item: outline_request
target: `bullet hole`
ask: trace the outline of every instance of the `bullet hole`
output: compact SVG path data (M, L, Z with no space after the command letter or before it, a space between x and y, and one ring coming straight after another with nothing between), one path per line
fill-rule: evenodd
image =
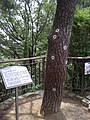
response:
M66 60L65 64L67 65L68 61Z
M62 48L65 50L67 50L67 46L66 45Z
M54 88L51 90L55 92L56 90L56 88Z
M58 37L55 35L53 35L53 39L56 39Z
M51 56L51 59L54 60L55 58L55 56Z
M55 32L59 32L59 29L56 29Z

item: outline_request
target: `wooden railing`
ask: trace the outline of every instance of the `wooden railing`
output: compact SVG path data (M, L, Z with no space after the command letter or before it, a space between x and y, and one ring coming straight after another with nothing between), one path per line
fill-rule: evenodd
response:
M33 85L30 85L19 87L19 94L23 94L27 92L31 92L45 88L44 87L44 82L45 68L46 58L45 56L41 56L39 57L25 58L21 59L9 60L0 60L0 67L1 69L8 66L26 66L29 72L34 83ZM2 77L0 74L0 102L5 100L9 98L10 97L15 95L15 89L12 89L6 90L2 79Z
M36 90L40 90L44 88L45 74L46 60L46 56L41 56L39 57L25 58L21 59L9 60L0 60L0 69L5 67L8 66L14 65L21 66L25 66L27 67L29 72L30 72L32 79L34 83L34 85L30 85L19 87L19 94L23 94L27 92L31 92ZM84 66L85 62L90 62L90 57L68 57L67 72L67 77L65 83L65 89L75 92L78 91L83 94L86 90L90 90L90 75L84 75ZM1 76L0 74L0 102L5 100L15 95L15 90L13 89L6 90Z

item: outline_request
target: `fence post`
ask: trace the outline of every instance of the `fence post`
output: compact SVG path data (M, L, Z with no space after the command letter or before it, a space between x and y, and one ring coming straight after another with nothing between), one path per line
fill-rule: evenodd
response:
M82 61L83 66L82 64L82 78L81 89L81 93L83 96L84 92L84 82L85 78L84 73L84 58Z
M45 76L45 58L43 58L42 61L42 89L44 89Z
M15 103L16 115L16 120L19 120L19 109L18 96L18 87L16 87L15 90Z

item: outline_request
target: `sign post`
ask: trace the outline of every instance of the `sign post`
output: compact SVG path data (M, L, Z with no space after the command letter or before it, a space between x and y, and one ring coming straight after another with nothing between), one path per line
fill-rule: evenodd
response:
M16 87L15 90L15 102L16 114L16 120L19 120L19 110L18 105L19 107L18 98L18 87Z
M22 66L9 66L11 67L7 67L0 70L2 71L0 71L6 88L7 89L15 88L15 101L16 115L16 120L19 120L19 112L18 105L19 107L18 96L18 87L21 86L26 85L34 83L33 82L29 73L26 67Z

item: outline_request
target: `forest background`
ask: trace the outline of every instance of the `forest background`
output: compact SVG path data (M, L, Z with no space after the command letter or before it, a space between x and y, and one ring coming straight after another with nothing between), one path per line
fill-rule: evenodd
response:
M53 21L56 7L56 3L55 0L0 0L0 60L10 59L19 58L26 58L34 56L39 56L48 54L47 53L47 44L48 37ZM69 56L90 56L90 1L88 0L78 0L77 8L76 11L74 19L72 31L70 44L69 51Z

